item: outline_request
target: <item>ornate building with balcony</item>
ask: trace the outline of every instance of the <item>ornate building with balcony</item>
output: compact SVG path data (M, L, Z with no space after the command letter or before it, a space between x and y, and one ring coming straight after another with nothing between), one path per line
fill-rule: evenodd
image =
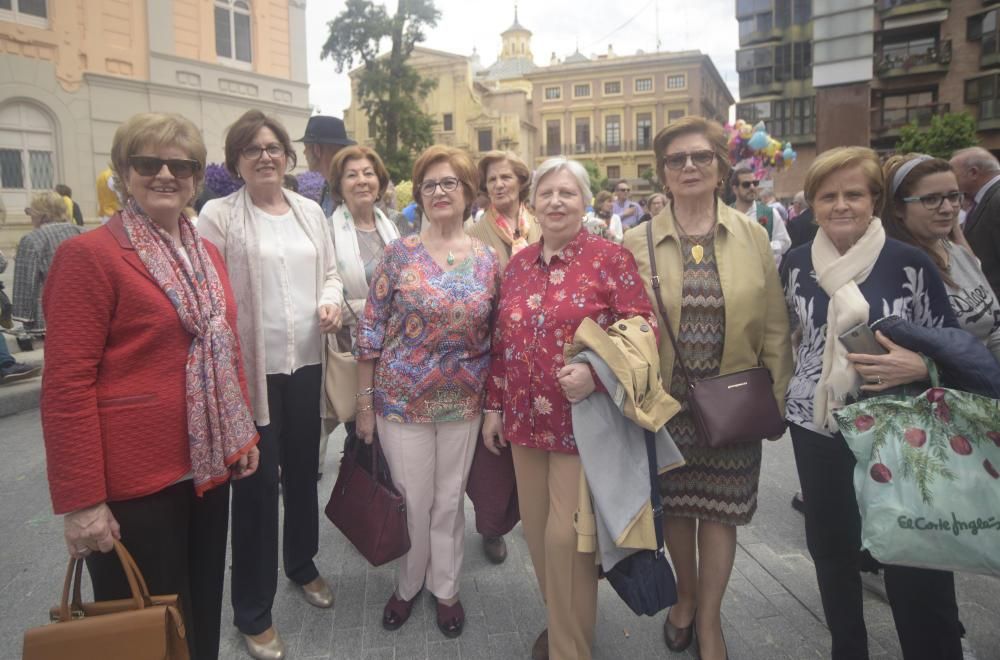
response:
M108 163L112 138L119 124L135 113L154 110L181 113L196 123L204 134L210 160L223 161L224 129L251 106L277 116L297 138L310 115L307 80L304 0L89 0L85 3L66 0L0 0L0 163L0 193L8 211L7 227L0 227L0 246L9 248L30 225L20 211L36 192L51 189L57 182L70 185L87 221L97 221L96 178Z
M752 121L764 119L773 135L792 141L800 155L795 167L776 176L775 189L779 196L790 196L800 189L805 171L819 149L845 143L860 131L872 147L884 153L893 150L903 126L913 122L925 127L935 115L966 111L977 119L982 146L1000 152L1000 3L996 0L877 0L874 5L856 0L736 0L737 16L740 27L740 48L737 52L741 99L737 106L737 117Z
M514 24L501 34L502 47L496 63L483 68L476 51L470 57L417 46L408 63L423 77L436 80L436 87L422 103L422 109L439 120L434 131L434 141L467 149L475 158L492 149L507 149L519 154L531 166L553 155L565 155L595 163L602 177L631 179L639 192L649 188L644 175L656 166L651 143L656 133L669 122L691 113L726 121L733 98L710 58L697 51L617 56L609 46L608 52L589 58L577 51L560 62L553 53L548 66L535 66L531 50L531 32L519 23L515 12ZM372 142L367 119L357 97L356 77L360 70L353 71L352 76L352 101L344 116L349 130L359 141Z

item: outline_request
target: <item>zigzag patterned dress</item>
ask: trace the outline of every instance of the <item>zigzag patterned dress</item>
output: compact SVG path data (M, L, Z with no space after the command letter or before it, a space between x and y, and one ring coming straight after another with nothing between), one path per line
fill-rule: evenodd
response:
M757 493L761 460L761 443L753 442L720 449L709 448L699 440L685 402L681 412L668 422L667 428L687 462L684 467L668 472L659 479L666 515L701 519L737 526L749 523L757 507ZM705 236L679 237L684 258L681 313L677 340L693 378L700 379L718 375L722 358L725 330L725 303L716 265L713 233ZM679 401L685 401L687 384L676 357L669 392ZM690 252L693 244L703 245L704 253L701 263L696 263Z

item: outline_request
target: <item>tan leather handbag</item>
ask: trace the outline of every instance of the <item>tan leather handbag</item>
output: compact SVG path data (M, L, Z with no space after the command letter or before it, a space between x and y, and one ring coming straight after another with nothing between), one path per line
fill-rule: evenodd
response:
M51 624L27 630L23 643L23 660L189 660L189 654L183 620L177 595L151 596L145 581L134 560L122 544L116 541L115 550L121 562L133 596L127 599L89 603L81 603L81 584L83 560L70 560L65 579L60 605L50 610Z
M328 403L328 408L333 411L335 417L340 423L353 421L355 417L357 400L356 396L358 379L357 362L348 344L347 350L341 350L340 341L341 336L350 336L346 327L341 332L328 334L326 343L327 359L324 387ZM345 298L344 305L358 324L358 319Z

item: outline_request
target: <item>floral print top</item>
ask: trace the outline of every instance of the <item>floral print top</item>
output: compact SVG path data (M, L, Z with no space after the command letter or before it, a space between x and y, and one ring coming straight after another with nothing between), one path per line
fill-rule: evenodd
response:
M500 291L500 271L498 259L492 250L474 238L472 255L452 270L445 270L433 260L417 234L390 242L375 271L364 311L360 319L354 353L359 360L377 359L374 377L374 409L377 414L390 421L405 423L432 423L473 419L481 414L484 390L490 359L490 332Z
M617 320L643 316L653 328L657 327L651 305L644 291L634 258L626 249L582 229L547 265L542 258L543 241L526 247L511 259L504 273L498 317L494 332L489 384L487 390L487 410L503 410L504 438L521 446L575 454L577 450L572 428L571 405L563 394L556 375L564 365L563 346L572 343L574 334L583 319L589 317L605 329Z

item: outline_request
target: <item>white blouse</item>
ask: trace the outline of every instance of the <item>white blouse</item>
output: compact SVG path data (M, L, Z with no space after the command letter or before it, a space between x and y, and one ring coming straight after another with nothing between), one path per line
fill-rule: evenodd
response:
M273 216L253 206L253 211L258 221L260 241L261 298L263 310L263 329L265 349L265 369L267 374L291 374L301 367L321 363L322 340L316 303L318 298L316 265L317 261L316 247L300 226L291 210L280 216Z

